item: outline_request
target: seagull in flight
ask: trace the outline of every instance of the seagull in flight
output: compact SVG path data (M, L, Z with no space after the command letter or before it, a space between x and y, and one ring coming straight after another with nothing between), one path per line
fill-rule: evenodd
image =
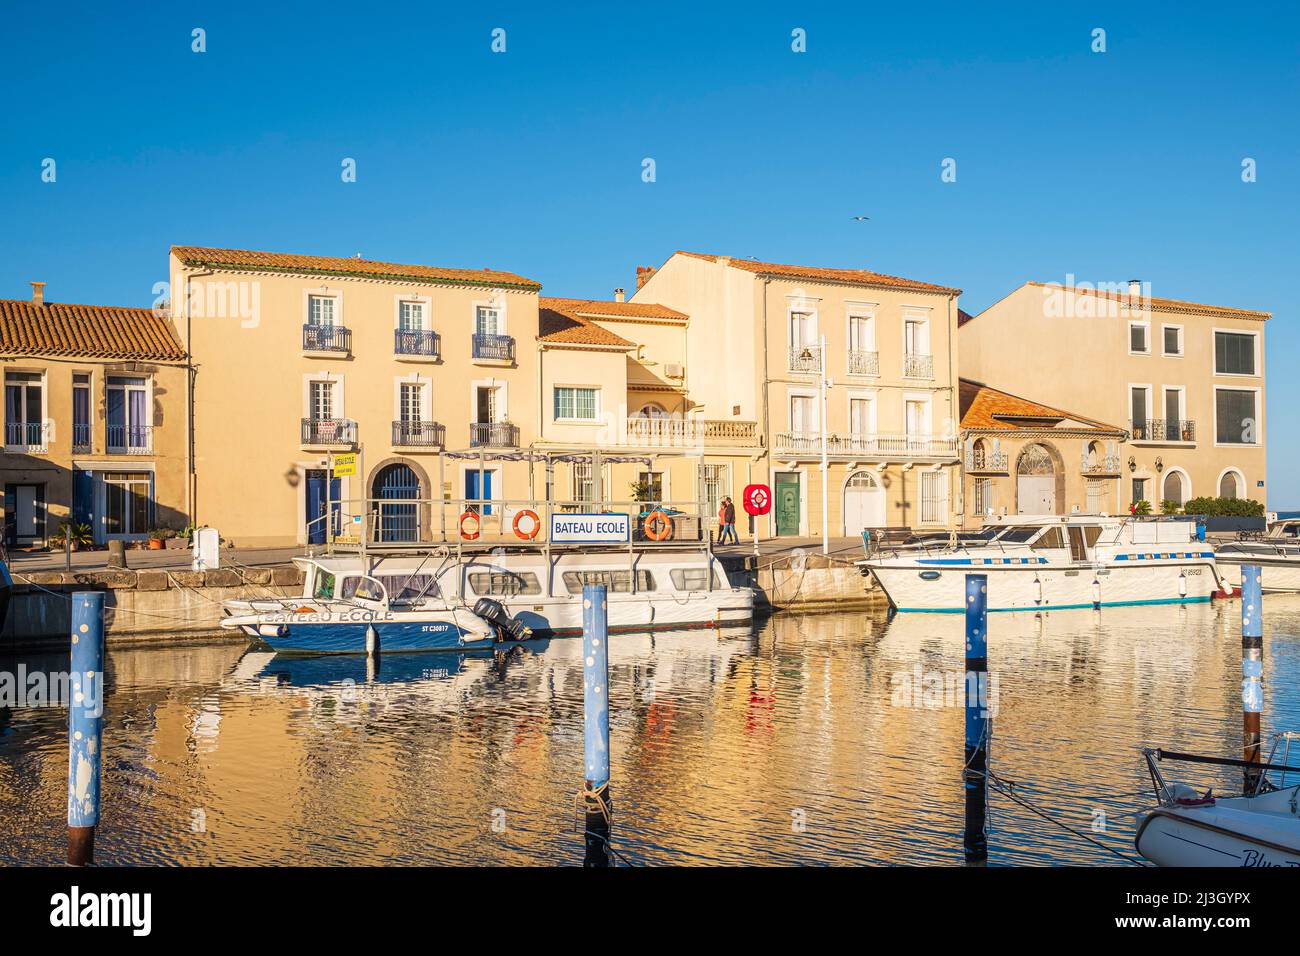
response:
M855 221L868 221L870 217L858 215L851 218Z

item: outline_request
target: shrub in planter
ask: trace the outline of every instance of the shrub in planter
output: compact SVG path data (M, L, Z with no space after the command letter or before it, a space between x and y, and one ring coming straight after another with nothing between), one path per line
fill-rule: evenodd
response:
M93 533L90 524L65 521L60 523L59 529L50 539L50 547L61 549L65 547L65 540L70 539L70 549L74 551L91 546L93 542Z
M1186 514L1202 515L1208 517L1264 517L1264 503L1249 499L1213 497L1199 497L1187 500L1184 509Z
M1150 515L1152 512L1152 506L1150 501L1143 499L1133 503L1131 507L1131 513L1137 515Z
M1179 513L1182 507L1180 503L1171 499L1166 499L1161 501L1161 513L1167 515L1174 515Z

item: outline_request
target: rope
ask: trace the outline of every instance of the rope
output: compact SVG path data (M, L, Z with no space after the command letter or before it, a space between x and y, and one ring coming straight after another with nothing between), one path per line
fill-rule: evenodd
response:
M608 799L609 784L607 783L597 788L580 790L576 793L574 801L575 814L582 813L584 818L589 811L589 807L594 803L607 828L611 825L611 810ZM607 835L586 829L585 822L580 829L585 836L600 840L604 845L605 849L626 866L634 866L632 862L625 857L611 844Z
M115 606L105 608L115 615L124 614L156 619L176 623L187 624L192 622L190 618L156 614ZM16 580L21 580L30 587L66 601L71 602L71 595L54 591L33 581L28 577L19 573L11 572Z

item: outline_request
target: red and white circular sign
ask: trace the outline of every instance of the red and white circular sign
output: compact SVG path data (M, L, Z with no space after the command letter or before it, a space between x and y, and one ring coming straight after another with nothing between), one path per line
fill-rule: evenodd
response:
M750 484L745 487L742 498L743 506L746 512L752 516L766 515L770 512L772 505L772 493L770 488L763 484Z

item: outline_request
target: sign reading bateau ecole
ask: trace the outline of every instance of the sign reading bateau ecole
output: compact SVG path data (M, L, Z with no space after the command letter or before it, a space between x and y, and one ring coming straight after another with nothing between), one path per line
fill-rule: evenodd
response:
M357 473L357 455L354 453L338 454L333 456L333 476L338 477L355 476Z
M559 513L550 515L550 542L555 543L627 543L630 539L630 518L628 514L612 513L583 514Z

